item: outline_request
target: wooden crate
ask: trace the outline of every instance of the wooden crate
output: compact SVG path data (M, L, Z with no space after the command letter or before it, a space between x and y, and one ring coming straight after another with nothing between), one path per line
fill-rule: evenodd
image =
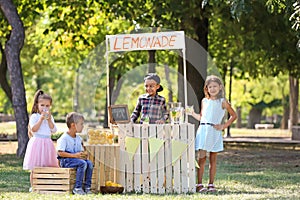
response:
M44 167L38 167L33 169L33 191L39 193L55 194L68 193L72 193L73 188L76 180L76 169L70 168L64 168Z

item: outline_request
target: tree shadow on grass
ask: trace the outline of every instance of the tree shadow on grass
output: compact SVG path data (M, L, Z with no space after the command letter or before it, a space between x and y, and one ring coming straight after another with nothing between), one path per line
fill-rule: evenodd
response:
M1 155L0 156L0 178L1 176L0 185L0 192L27 192L30 184L29 181L29 172L24 170L23 170L22 166L23 162L23 158L19 158L14 154L3 154Z

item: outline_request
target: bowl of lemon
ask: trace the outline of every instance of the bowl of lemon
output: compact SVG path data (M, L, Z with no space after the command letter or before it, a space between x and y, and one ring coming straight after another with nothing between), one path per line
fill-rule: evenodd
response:
M120 184L116 183L112 181L106 181L105 184L105 186L100 186L100 192L103 194L108 194L123 193L124 189L124 187Z

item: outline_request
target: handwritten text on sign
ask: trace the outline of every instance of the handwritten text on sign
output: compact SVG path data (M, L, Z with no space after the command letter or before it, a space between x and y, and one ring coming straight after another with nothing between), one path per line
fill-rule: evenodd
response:
M107 36L109 39L109 44L110 50L111 52L126 51L142 50L167 49L184 49L185 47L184 36L184 32L182 31L177 31L175 32L165 32L151 33L133 34L115 35L111 35Z

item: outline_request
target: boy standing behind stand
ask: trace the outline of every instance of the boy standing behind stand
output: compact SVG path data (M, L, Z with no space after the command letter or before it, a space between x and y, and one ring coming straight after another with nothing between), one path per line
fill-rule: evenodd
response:
M77 168L76 175L76 180L73 192L75 194L83 195L88 194L92 194L91 189L91 183L93 168L93 163L89 160L87 160L87 154L84 150L83 142L81 137L76 133L81 133L83 129L84 125L84 118L80 113L72 112L67 115L66 120L68 131L63 134L57 141L58 158L60 162L60 166L64 168ZM85 176L85 180L84 191L83 186L84 174Z

